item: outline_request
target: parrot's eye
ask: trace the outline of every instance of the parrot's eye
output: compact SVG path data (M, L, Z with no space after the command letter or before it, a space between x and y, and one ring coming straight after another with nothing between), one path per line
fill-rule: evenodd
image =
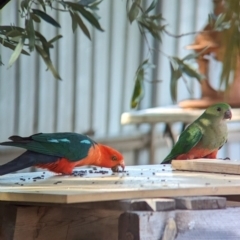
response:
M217 111L219 111L220 113L221 109L220 106L219 108L218 106Z
M111 159L113 161L117 161L117 157L116 156L112 156Z

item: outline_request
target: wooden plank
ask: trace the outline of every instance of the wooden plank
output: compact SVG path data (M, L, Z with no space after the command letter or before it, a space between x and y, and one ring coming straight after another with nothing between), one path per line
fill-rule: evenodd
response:
M145 199L133 200L127 201L129 206L129 210L136 211L165 211L174 210L175 208L175 201L172 199L167 199L161 198L163 199L156 198L158 199Z
M226 207L226 198L222 197L206 196L190 196L188 197L179 197L175 198L176 204L176 208L179 209L197 210L206 209L222 209Z
M183 170L192 171L216 173L235 174L240 174L240 161L223 160L203 159L198 159L194 160L174 160L172 161L172 165L173 169L178 170Z
M5 205L0 213L1 225L1 240L19 240L24 239L28 240L35 239L41 240L50 239L66 240L67 239L89 239L94 240L117 239L118 222L118 218L121 212L117 211L82 209L78 209L70 207L66 208L58 207L48 207L26 206Z
M104 201L94 202L78 203L74 203L70 205L73 208L89 209L106 210L117 210L122 212L127 211L165 211L174 210L175 208L175 201L174 199L166 198L159 198L149 199L145 198L147 199L140 199L122 200ZM37 203L21 202L21 205L42 206L52 206L65 207L69 207L69 205L67 204L61 204L41 203Z
M140 166L127 166L125 172L113 173L110 169L102 168L77 168L76 176L63 176L54 174L47 171L39 172L11 174L0 176L0 201L7 201L49 203L74 203L93 202L128 199L160 198L186 196L219 195L240 195L240 177L237 175L233 175L206 173L179 171L172 171L171 165L142 165Z
M3 240L13 240L14 238L14 230L16 223L17 210L16 206L12 205L2 205L1 203L0 208L0 239Z
M194 239L203 240L207 239L211 240L220 239L228 239L235 240L240 239L240 221L239 217L240 212L240 208L226 208L228 209L208 210L197 210L193 211L189 210L178 210L167 212L129 212L121 214L119 218L119 240L128 239L140 240L145 240L152 239L150 240L169 239L181 240ZM166 238L167 235L170 238Z

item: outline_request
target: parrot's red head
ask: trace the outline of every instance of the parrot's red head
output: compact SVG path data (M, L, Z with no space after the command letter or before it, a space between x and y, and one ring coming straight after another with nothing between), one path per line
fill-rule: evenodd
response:
M101 156L99 162L100 166L110 168L115 172L119 170L118 169L119 165L124 171L125 166L124 159L122 154L116 150L108 146L104 145L98 144L99 149L101 153Z

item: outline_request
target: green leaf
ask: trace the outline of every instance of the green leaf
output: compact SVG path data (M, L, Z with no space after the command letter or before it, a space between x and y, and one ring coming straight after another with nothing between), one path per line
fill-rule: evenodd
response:
M180 67L182 68L182 72L188 75L188 76L196 78L200 83L201 81L204 77L203 75L199 73L190 66L187 64L183 63Z
M45 21L53 25L53 26L61 28L59 27L61 27L59 23L54 19L50 16L44 12L40 10L36 9L32 9L33 13L37 15Z
M78 11L81 15L95 27L99 30L102 31L104 31L101 27L98 21L92 13L86 10L85 9L82 5L76 3L65 1L67 2L63 2L72 8L72 10Z
M35 46L35 33L34 28L33 21L30 17L29 20L26 20L25 23L26 28L29 41L29 47L30 51L33 51Z
M225 13L222 13L218 15L214 25L215 30L216 29L219 27L220 27L220 26L223 22L225 18L226 14L225 16Z
M36 15L32 13L30 13L30 16L35 22L40 23L41 21L41 19Z
M62 35L58 35L56 36L47 42L50 44L51 44L61 38L62 38Z
M182 75L182 73L180 69L179 68L175 69L174 66L173 67L171 60L170 62L170 68L171 74L170 85L170 89L171 95L173 102L176 102L177 100L177 82Z
M30 0L22 0L20 5L23 12L24 12L26 8L26 11L28 9L28 5Z
M3 66L5 64L2 62L2 58L0 54L0 66Z
M183 61L188 60L195 59L202 55L209 47L207 46L204 48L202 48L204 49L197 53L192 53L185 56L182 60Z
M161 12L160 14L154 15L149 16L148 18L152 20L165 20L162 16Z
M36 36L38 37L42 44L44 51L48 54L46 55L50 56L49 48L53 47L46 39L40 32L36 31L35 32Z
M48 55L40 46L36 45L35 46L35 47L37 51L40 55L44 61L47 66L50 70L55 78L61 80L61 78L58 72L54 67L51 60Z
M74 15L77 22L79 26L82 30L85 35L91 40L91 37L89 32L86 26L79 15L75 12Z
M46 11L46 9L45 4L43 0L37 0L41 5L44 11L45 13Z
M8 64L8 68L12 66L14 62L18 59L19 56L22 51L24 43L24 40L21 38L20 38L18 43L14 51L11 56Z
M137 70L137 72L141 70L144 66L148 64L149 59L145 59L139 66Z
M25 34L25 30L26 31L24 28L13 26L1 26L0 24L0 33L4 35L5 35L9 32L13 30L17 30L23 34Z
M136 108L140 102L143 97L144 93L143 86L144 70L142 69L140 69L137 73L135 83L134 89L131 101L131 108Z
M128 11L128 15L130 23L132 23L137 17L139 13L139 1L134 1L131 7L129 13Z
M161 37L159 33L160 33L159 29L159 25L158 27L154 22L155 21L149 21L149 20L147 21L143 19L142 19L138 21L138 24L143 28L148 30L148 31L153 37L161 42Z
M75 32L77 28L77 24L76 19L74 15L75 14L71 12L73 11L69 11L71 17L72 23L72 28L73 34Z
M97 0L79 0L81 1L77 2L83 6L87 6L95 2Z
M22 36L24 35L19 31L14 29L14 30L7 32L6 36L9 37L13 37L11 38Z
M151 11L156 7L158 0L153 0L152 2L145 12L145 14L149 13Z
M89 8L92 10L99 10L98 5L104 0L99 0L101 1L96 1L96 2L92 4L87 6Z
M13 50L16 48L16 45L12 45L14 44L8 42L8 41L3 39L3 38L0 37L0 44L2 44L4 46ZM27 56L31 55L26 51L23 49L22 49L21 53L25 55L29 55Z

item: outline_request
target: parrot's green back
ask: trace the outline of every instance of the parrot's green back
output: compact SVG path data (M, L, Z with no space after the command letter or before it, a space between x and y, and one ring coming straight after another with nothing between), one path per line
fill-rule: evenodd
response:
M22 148L39 153L53 156L64 157L72 161L77 161L84 158L88 156L89 149L97 143L88 137L87 136L75 133L70 133L66 132L64 133L41 133L33 135L29 137L25 137L13 136L9 138L13 141L9 142L4 142L0 144L2 145L13 146Z
M194 148L198 149L208 149L209 151L218 149L222 147L227 140L228 131L227 128L226 119L231 118L231 113L230 109L231 109L229 105L225 103L221 103L210 106L206 109L204 113L184 130L181 134L177 142L167 157L163 161L162 163L170 163L172 159L174 159L180 155L187 153Z

